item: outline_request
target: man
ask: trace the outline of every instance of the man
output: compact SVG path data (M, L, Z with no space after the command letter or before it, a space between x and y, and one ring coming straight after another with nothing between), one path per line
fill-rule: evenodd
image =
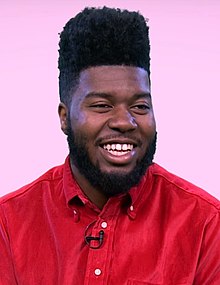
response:
M60 83L60 98L59 113L62 130L67 136L70 151L64 165L53 168L35 181L17 191L2 198L0 204L0 284L47 284L136 285L147 284L176 285L180 284L207 285L220 285L220 203L204 191L165 170L158 165L152 162L156 147L156 127L151 100L150 79L150 68L148 28L144 19L139 13L105 8L87 8L69 21L61 34L59 55Z

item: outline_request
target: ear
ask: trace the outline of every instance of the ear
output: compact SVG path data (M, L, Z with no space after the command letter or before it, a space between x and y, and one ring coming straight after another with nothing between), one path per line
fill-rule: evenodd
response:
M67 122L68 110L67 106L63 103L61 102L58 107L58 112L60 120L61 129L64 133L65 134L67 135L67 128L68 124Z

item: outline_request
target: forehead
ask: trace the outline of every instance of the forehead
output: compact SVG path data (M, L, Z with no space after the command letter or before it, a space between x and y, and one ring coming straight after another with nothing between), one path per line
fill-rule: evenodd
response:
M91 67L84 70L80 73L78 89L84 92L83 93L99 91L102 92L116 92L122 90L128 90L131 92L145 92L150 93L150 89L149 78L146 70L137 67L125 66L100 66L96 67Z

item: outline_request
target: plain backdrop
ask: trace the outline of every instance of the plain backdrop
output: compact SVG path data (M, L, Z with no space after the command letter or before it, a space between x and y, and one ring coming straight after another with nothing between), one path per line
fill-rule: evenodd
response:
M220 36L220 0L214 0L169 0L101 1L39 0L0 0L0 69L1 105L0 120L1 124L0 171L0 195L13 191L36 178L52 167L63 163L68 152L66 137L61 133L57 112L57 107L59 102L58 91L58 72L57 65L59 33L67 21L86 6L104 6L126 8L132 10L138 10L149 20L151 44L151 69L152 93L158 133L157 153L154 160L170 171L201 187L216 197L220 198L219 176L220 142L219 130L220 116Z

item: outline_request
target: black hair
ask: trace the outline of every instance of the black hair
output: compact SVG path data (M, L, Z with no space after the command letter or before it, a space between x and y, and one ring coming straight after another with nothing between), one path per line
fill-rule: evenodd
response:
M59 80L60 101L68 105L70 98L69 94L77 85L80 72L85 69L93 66L110 65L124 65L144 68L150 77L150 58L149 29L143 16L138 12L132 12L125 10L104 7L102 8L86 8L81 12L67 22L63 30L60 35L59 50L59 55L58 66L60 71Z

